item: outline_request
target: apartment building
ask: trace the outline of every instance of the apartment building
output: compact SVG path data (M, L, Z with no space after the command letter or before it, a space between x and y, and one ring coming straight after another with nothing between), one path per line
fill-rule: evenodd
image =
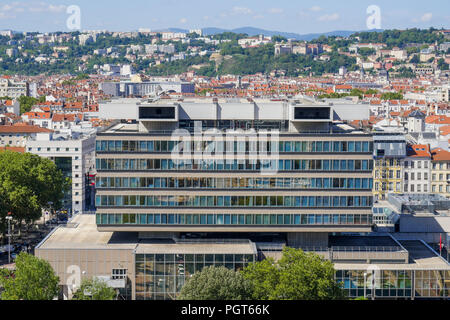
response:
M403 176L402 169L403 160L406 156L406 140L404 134L386 133L376 133L373 138L374 142L374 166L373 175L374 183L373 194L375 200L386 200L388 193L403 193Z
M53 131L48 129L32 125L22 124L24 123L20 123L13 125L4 125L0 126L0 146L25 147L27 141L31 139L35 139L37 135L42 134L49 134Z
M408 145L407 150L407 157L403 160L402 164L404 172L404 192L415 193L419 194L424 193L429 193L431 190L430 178L431 172L431 153L428 145Z
M27 82L18 82L8 78L0 78L0 97L9 97L13 99L19 98L21 96L29 96L29 87Z
M450 198L450 152L439 148L431 151L432 158L431 179L431 192L435 194L439 194L447 198Z
M95 211L94 200L94 196L95 188L90 184L95 178L95 164L94 160L95 150L95 136L81 138L76 140L58 135L50 135L45 136L41 135L27 141L26 146L26 152L35 154L52 160L62 172L64 176L71 179L71 187L66 194L64 199L63 206L70 213L81 213Z

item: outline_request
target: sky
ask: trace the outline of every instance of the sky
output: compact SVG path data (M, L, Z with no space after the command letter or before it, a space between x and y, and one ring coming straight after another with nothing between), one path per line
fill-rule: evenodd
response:
M360 31L368 29L366 21L369 16L367 9L371 4L380 7L381 29L395 29L441 27L450 28L450 1L446 0L368 0L269 0L129 0L125 1L107 0L24 0L20 1L0 0L0 30L33 31L47 32L58 31L69 31L67 21L70 16L66 11L69 6L78 5L81 13L80 26L81 30L133 31L142 28L154 30L169 28L195 29L209 27L231 29L248 26L270 30L296 33L301 34L326 32L340 30Z

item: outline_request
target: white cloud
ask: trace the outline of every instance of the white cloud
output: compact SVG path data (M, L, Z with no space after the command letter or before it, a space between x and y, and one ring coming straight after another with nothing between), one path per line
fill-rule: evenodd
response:
M238 7L236 6L232 8L232 13L235 14L249 15L253 13L254 12L250 9L245 7Z
M340 17L338 13L335 13L331 14L326 14L318 18L318 21L335 21L339 19Z
M324 10L319 6L314 6L309 9L309 10L314 12L318 12Z
M16 1L11 3L0 6L0 12L16 12L20 13L26 11L38 13L41 12L45 12L58 13L63 12L67 9L65 5L59 5L49 4L45 2L36 2L36 1L29 3L18 1Z
M267 11L271 14L280 14L284 12L285 11L281 8L271 8Z
M180 23L184 24L187 23L188 20L185 18L181 18L180 21Z
M420 20L423 22L427 22L431 20L433 16L433 14L431 13L425 13L421 18Z
M264 17L264 15L259 14L252 17L255 19L263 19Z

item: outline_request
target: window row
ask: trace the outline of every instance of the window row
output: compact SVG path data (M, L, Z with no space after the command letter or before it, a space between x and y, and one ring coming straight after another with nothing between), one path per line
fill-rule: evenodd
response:
M97 225L188 225L367 225L372 223L372 215L346 214L266 214L259 215L250 214L97 214L96 219Z
M330 207L334 208L339 207L372 207L372 196L181 196L170 196L158 195L154 196L132 195L122 195L116 196L96 195L96 207L166 207L301 207L305 208L318 207Z
M373 179L369 178L181 178L137 177L96 177L96 188L127 188L136 189L141 188L145 189L150 188L162 189L171 188L184 189L188 188L209 189L311 189L363 189L372 190Z
M365 141L272 141L267 141L202 141L129 141L125 140L121 141L96 141L96 151L101 152L168 152L177 151L192 152L196 151L205 152L218 153L229 152L233 153L264 152L283 152L308 153L315 152L319 153L324 152L373 153L373 142Z
M372 171L373 167L373 160L274 160L194 160L196 161L186 160L158 159L96 159L96 170L126 171L163 170L180 170L231 171L243 170L248 171L257 171L262 170L293 171L297 170L306 171Z

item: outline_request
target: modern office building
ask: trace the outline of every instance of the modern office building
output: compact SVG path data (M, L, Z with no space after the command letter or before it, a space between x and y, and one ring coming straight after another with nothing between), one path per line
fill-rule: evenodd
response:
M100 117L121 120L97 135L96 146L96 216L78 216L69 227L58 228L36 248L37 255L48 260L56 270L66 291L72 284L71 270L75 264L83 277L99 276L113 281L120 277L125 281L113 285L129 298L142 300L161 299L174 299L189 276L209 265L223 265L237 271L256 260L270 256L279 257L284 246L313 250L343 267L339 271L349 270L347 264L358 264L355 270L365 269L371 262L409 264L408 251L388 235L378 242L365 238L348 238L345 234L369 233L372 229L372 191L373 145L372 135L346 125L341 121L365 118L369 106L353 104L315 104L301 100L291 101L204 99L151 101L137 99L109 104L100 109ZM338 281L355 281L349 276L339 274Z

